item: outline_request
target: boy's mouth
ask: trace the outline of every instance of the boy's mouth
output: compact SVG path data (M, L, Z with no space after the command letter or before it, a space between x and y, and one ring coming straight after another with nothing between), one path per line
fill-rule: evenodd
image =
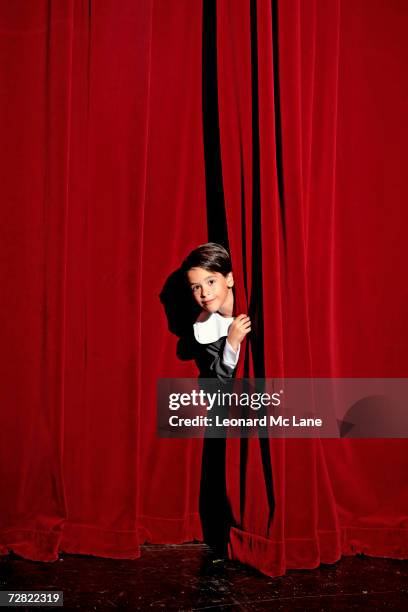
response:
M216 298L212 298L212 299L204 301L203 303L202 301L203 305L206 305L214 301L215 301Z

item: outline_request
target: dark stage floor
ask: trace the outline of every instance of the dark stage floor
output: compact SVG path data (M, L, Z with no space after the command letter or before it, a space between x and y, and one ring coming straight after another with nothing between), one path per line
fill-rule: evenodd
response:
M227 611L278 610L316 611L337 610L408 610L408 561L402 561L363 557L345 557L336 564L307 571L289 571L285 577L269 578L235 562L215 560L203 543L165 546L144 546L139 560L115 560L75 555L63 555L54 563L29 562L13 555L0 557L0 590L62 590L64 594L64 607L91 610L118 607L133 610L223 610Z

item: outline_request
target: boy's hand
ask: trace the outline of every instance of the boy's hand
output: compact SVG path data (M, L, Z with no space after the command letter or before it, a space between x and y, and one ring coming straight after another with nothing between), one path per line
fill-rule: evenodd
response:
M229 328L227 339L234 351L237 351L240 344L248 333L251 331L251 322L249 316L242 314L235 318Z

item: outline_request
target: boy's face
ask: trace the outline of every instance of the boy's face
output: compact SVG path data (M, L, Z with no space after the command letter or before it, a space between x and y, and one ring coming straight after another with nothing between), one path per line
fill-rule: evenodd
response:
M195 300L205 311L212 313L222 310L226 304L231 298L232 287L234 283L232 272L225 276L218 272L211 271L198 267L190 269L187 273L187 277Z

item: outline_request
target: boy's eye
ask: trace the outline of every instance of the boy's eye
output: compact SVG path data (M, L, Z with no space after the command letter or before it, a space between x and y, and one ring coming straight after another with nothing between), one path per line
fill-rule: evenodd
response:
M211 286L215 281L215 279L211 279L208 281Z
M191 288L192 292L198 291L196 290L199 288L198 285L193 286Z

